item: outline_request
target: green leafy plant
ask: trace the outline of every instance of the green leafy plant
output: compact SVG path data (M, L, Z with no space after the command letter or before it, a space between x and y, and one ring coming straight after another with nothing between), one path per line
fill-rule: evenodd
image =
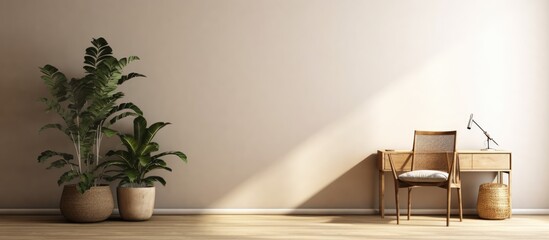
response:
M157 169L163 169L169 171L173 171L161 157L170 155L174 155L183 161L187 163L187 158L185 154L179 151L171 151L156 153L159 149L159 144L152 141L158 131L170 123L164 122L157 122L147 127L147 121L143 116L139 116L134 119L133 126L133 135L129 134L119 134L120 139L125 147L125 150L109 151L106 155L114 158L103 163L105 167L110 166L114 169L107 171L115 174L110 180L120 180L120 186L135 187L139 187L152 186L154 182L159 182L164 186L166 182L161 176L146 176L151 171Z
M85 77L79 78L73 78L68 80L65 75L56 68L50 65L46 65L41 68L42 78L49 90L51 97L41 99L47 106L47 111L55 111L61 118L63 122L47 124L40 129L58 129L70 138L75 150L75 155L51 150L44 151L38 157L38 162L44 162L54 158L48 169L68 167L70 169L62 174L58 181L59 185L78 179L77 189L82 193L94 186L98 185L100 181L104 176L104 168L99 168L101 159L100 148L103 136L114 136L117 132L109 127L119 120L129 116L136 116L142 114L141 110L132 103L116 104L125 95L117 90L118 86L135 77L145 77L138 73L130 73L123 76L123 68L131 62L140 59L136 56L118 59L113 57L111 48L103 37L91 40L92 46L86 49L84 60Z

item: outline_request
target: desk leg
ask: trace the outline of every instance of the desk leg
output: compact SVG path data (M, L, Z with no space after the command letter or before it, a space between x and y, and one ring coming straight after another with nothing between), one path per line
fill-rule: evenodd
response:
M499 179L499 183L502 184L504 184L503 179L503 172L498 172Z
M510 209L509 214L509 218L511 218L512 214L512 205L511 188L512 184L511 183L512 176L511 175L511 171L509 171L508 174L508 195L509 199L508 200Z
M384 201L385 185L384 180L385 182L384 173L383 171L379 171L379 211L382 219L383 217L384 219Z

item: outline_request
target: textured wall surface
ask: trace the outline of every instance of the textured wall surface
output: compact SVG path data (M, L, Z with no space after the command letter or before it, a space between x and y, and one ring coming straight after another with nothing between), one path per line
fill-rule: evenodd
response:
M157 136L162 150L181 150L189 155L188 165L172 160L173 173L163 173L169 184L157 190L157 208L375 208L377 204L377 174L374 154L378 148L411 149L414 130L458 130L458 149L484 148L484 136L479 129L465 130L469 114L475 112L476 119L500 144L502 149L514 151L514 209L549 209L549 189L537 188L540 182L549 182L549 162L543 152L549 144L549 67L549 1L476 1L404 1L382 0L360 1L248 0L144 1L0 0L0 106L1 187L0 208L56 208L62 188L55 185L60 171L50 171L36 161L36 156L45 149L71 150L71 143L56 131L37 132L43 124L57 120L57 115L44 113L44 106L36 99L48 95L37 68L50 63L71 77L82 77L83 53L92 38L103 36L109 41L117 57L136 55L142 58L127 69L145 74L148 78L132 80L122 87L127 99L142 107L149 121L168 121L173 123ZM491 174L465 174L464 193L466 208L474 208L479 184L493 179ZM444 204L444 190L418 190L415 208L441 208ZM103 150L120 146L113 138L104 145ZM392 191L387 192L387 206L394 207ZM117 125L117 129L129 129L130 120Z

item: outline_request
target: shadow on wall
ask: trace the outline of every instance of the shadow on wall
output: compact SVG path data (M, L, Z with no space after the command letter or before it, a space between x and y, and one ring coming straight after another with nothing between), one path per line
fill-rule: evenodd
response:
M376 202L377 196L377 188L378 182L376 162L377 154L372 154L351 168L326 186L297 207L298 209L317 208L315 209L322 208L335 209L339 208L354 209L363 209L370 208Z
M0 161L3 167L2 177L10 181L0 181L0 188L9 190L10 194L3 195L0 199L0 208L44 208L58 205L58 201L62 188L57 186L56 181L63 171L59 170L46 170L47 164L38 164L37 157L42 150L53 149L60 151L71 151L70 143L63 134L54 130L46 130L42 133L38 132L40 128L47 123L53 123L58 121L56 114L45 114L46 105L38 100L48 95L46 88L40 77L39 66L43 66L52 59L47 57L46 46L34 42L41 40L22 34L2 34L3 43L0 50L3 54L0 58L0 70L3 74L0 84L0 100L3 104L0 110L0 126L3 126L3 132L0 136L0 144L5 151ZM57 49L59 55L65 52L61 49Z
M57 186L57 179L68 169L45 169L50 165L51 161L41 164L37 162L37 157L42 151L51 150L70 153L74 153L74 148L67 136L55 129L50 129L39 131L45 124L61 122L60 117L53 111L46 111L46 105L39 100L44 97L50 98L50 94L41 77L40 67L50 64L56 67L69 78L84 76L83 64L84 50L89 44L90 38L83 41L52 38L57 40L47 42L40 38L33 37L33 31L25 31L18 34L5 34L2 38L5 43L0 49L4 54L0 58L0 71L4 72L0 85L0 100L4 103L0 110L0 126L5 126L4 133L0 135L0 145L5 149L10 149L0 160L2 164L8 171L1 172L3 176L11 181L0 181L0 188L9 189L10 193L0 198L0 209L7 208L50 208L57 207L62 190L62 186ZM106 145L112 145L114 138L105 138ZM79 45L76 47L67 47L73 44Z
M297 209L318 209L322 208L333 209L370 209L373 207L377 211L378 204L379 180L377 166L377 154L371 154L366 158L337 178L297 207ZM496 176L494 173L462 173L462 176L464 200L463 204L465 208L475 209L479 185L481 184L494 181ZM421 188L414 191L415 204L414 208L438 208L443 209L446 207L445 202L445 189ZM385 202L386 208L394 209L394 188L391 173L387 172L385 186ZM454 190L452 197L452 207L457 208L458 204ZM401 191L401 199L406 199L406 191ZM436 197L426 199L420 196L431 195ZM402 203L401 208L406 208L405 203Z

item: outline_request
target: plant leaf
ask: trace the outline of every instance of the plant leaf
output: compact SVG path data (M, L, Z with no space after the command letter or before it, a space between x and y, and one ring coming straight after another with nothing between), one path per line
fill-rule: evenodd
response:
M150 176L146 178L142 181L149 183L149 182L151 183L155 181L159 182L163 185L165 186L166 184L166 182L162 177L158 176Z
M129 80L136 77L146 77L145 75L133 72L126 75L121 76L120 80L118 82L119 86L120 85Z
M138 151L138 155L149 155L151 153L159 150L159 144L155 142L151 142L151 143L145 145Z
M91 172L86 172L84 173L79 175L80 177L80 181L77 185L77 190L82 194L93 186L94 186L94 182L96 178Z
M112 118L109 122L110 126L111 125L124 118L130 116L138 116L138 114L133 112L125 112L123 113L122 113Z
M163 156L170 155L175 155L181 159L182 161L187 162L187 157L183 152L177 151L166 151L168 152L163 152L159 154L153 156L153 158L159 158Z
M172 170L171 168L164 166L156 165L151 166L149 169L148 167L148 171L151 171L157 169L163 169L171 172Z
M124 173L127 177L130 182L135 182L137 179L139 175L139 174L136 170L130 169L126 170L125 169Z
M82 194L86 191L90 189L91 187L84 182L79 182L76 186L79 193Z
M40 128L39 132L40 132L46 129L54 128L59 130L63 132L65 131L62 129L62 125L60 124L47 124L45 125L44 126Z
M151 142L154 137L158 131L167 125L171 124L168 122L156 122L147 128L147 131L142 140L143 143L146 143Z
M47 169L55 168L59 168L63 167L68 163L67 161L63 159L58 159L60 160L57 160L53 162L52 161L50 165Z
M144 136L147 130L147 123L146 119L143 116L139 116L135 118L133 122L134 130L134 136L138 144L139 144L141 145L149 143L143 140L144 138Z
M54 156L61 156L63 159L68 161L73 159L73 155L72 154L57 152L49 150L43 152L37 157L38 162L43 162L50 158Z
M148 156L142 156L138 157L139 162L142 167L143 165L143 167L148 165L151 161L151 158Z
M57 182L59 186L60 185L63 184L63 183L68 182L79 176L78 172L74 170L70 170L62 174Z
M128 150L134 153L136 153L138 149L138 143L136 139L130 135L120 135L120 138L122 142L126 147Z
M105 127L102 128L102 133L104 133L107 137L111 137L117 134L118 132L115 130Z
M143 113L138 106L130 102L128 103L123 103L111 109L107 116L110 116L117 112L119 112L125 110L131 110L138 115L143 115ZM111 124L113 124L117 121L127 116L131 116L129 115L123 115L124 113L113 118L108 122Z

